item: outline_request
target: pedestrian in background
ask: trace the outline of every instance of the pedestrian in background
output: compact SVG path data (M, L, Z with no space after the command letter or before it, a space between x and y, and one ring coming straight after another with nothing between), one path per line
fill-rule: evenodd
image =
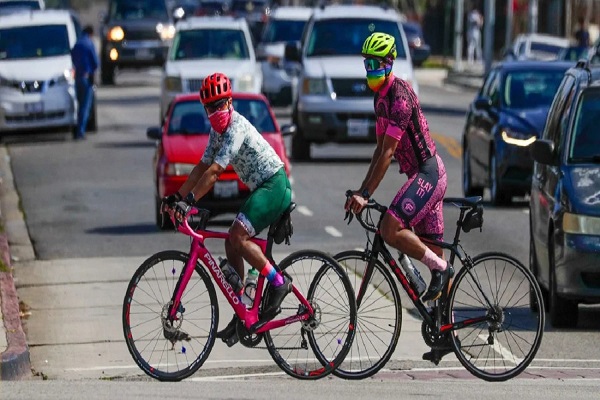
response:
M575 31L574 36L578 47L586 47L584 48L590 47L590 35L585 22L585 18L580 17L578 21L579 23L579 27L577 31Z
M483 25L483 16L475 6L469 13L467 18L468 28L467 34L468 44L467 53L469 66L482 60L482 36L481 29Z
M92 26L88 25L83 30L83 34L76 43L71 52L72 61L75 71L75 75L76 95L78 104L77 125L76 130L73 134L74 140L80 140L85 139L85 132L93 100L93 94L94 76L95 72L98 67L98 58L92 38L94 31Z

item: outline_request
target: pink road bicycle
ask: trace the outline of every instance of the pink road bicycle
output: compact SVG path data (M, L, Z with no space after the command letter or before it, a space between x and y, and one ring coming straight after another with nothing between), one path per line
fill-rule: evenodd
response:
M241 345L257 348L263 339L274 362L289 375L301 379L317 379L327 376L342 363L352 345L357 316L354 292L346 272L330 255L314 250L303 250L292 253L277 264L279 269L292 279L293 290L283 301L280 314L273 320L261 320L261 310L268 300L267 284L263 275L259 276L255 300L251 308L247 309L225 278L215 259L205 245L205 239L228 239L229 233L206 230L209 212L193 208L188 219L179 224L178 231L191 237L189 253L174 250L162 251L151 256L137 269L130 281L123 303L122 318L125 339L130 353L137 364L147 375L162 381L178 381L193 375L206 361L214 345L219 322L219 307L212 277L239 319L237 330ZM291 233L290 213L296 205L292 204L270 228L266 239L252 238L272 263L272 244L283 242L282 231L288 244Z

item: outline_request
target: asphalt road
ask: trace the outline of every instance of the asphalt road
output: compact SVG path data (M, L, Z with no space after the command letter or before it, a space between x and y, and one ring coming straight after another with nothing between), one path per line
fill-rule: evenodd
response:
M144 258L162 249L187 249L189 239L171 232L160 232L155 228L151 162L154 145L145 135L146 128L158 122L158 81L155 71L119 75L116 87L100 88L98 94L100 131L83 142L71 142L66 134L14 136L6 139L15 181L37 260L14 262L18 293L27 311L24 326L30 347L32 366L37 375L60 381L77 379L92 380L102 379L149 380L133 363L122 338L120 315L122 300L128 279ZM365 245L365 236L356 223L348 226L343 221L344 191L359 185L365 174L373 146L313 146L313 162L292 164L294 199L299 206L293 217L295 231L291 246L278 246L275 251L276 258L298 249L313 248L333 253ZM600 324L600 311L593 307L582 307L582 321L576 330L561 331L548 328L529 377L545 376L550 379L585 377L592 379L600 378L600 352L597 346ZM449 182L447 196L460 196L460 137L464 119L460 111L474 95L470 91L421 85L421 98L448 172ZM508 252L526 263L528 254L527 202L523 199L509 207L495 208L486 203L484 230L464 236L463 247L472 254L493 250ZM419 322L407 314L399 346L388 366L389 370L378 380L433 379L470 379L454 359L437 368L419 359L424 347L420 337ZM263 375L268 387L282 377L266 352L236 347L235 351L218 343L207 363L193 380L217 379L222 375L242 375L260 372L273 374L274 378ZM390 171L374 195L383 202L392 197L404 178ZM333 389L326 380L316 384L325 399L345 384L337 380ZM455 209L445 208L446 228L450 233L454 229ZM373 395L373 387L354 385L352 391L362 397ZM226 230L233 216L223 216L214 225ZM210 398L230 398L238 396L235 392L223 392ZM395 370L420 372L415 378ZM286 121L285 110L279 110L280 124ZM222 308L221 319L227 322L229 311ZM490 386L500 396L503 390L500 386ZM588 386L582 386L581 399L587 395ZM454 385L454 396L461 392L461 385ZM527 386L526 391L536 393L536 385ZM221 244L215 244L215 254L222 252ZM412 393L416 395L423 387L415 386ZM556 389L566 397L571 391Z

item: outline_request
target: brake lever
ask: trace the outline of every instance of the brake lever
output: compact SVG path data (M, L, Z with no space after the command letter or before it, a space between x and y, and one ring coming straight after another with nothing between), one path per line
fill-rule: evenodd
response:
M347 225L348 223L348 226L351 222L354 216L354 214L352 212L348 211L347 210L344 219L344 220L348 219Z

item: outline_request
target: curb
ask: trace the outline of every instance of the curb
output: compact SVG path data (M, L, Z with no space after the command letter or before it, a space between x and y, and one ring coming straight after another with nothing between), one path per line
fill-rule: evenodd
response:
M1 312L8 345L7 349L1 354L0 365L0 380L17 380L25 377L31 375L30 357L25 334L23 330L20 317L19 302L13 278L11 272L0 272L0 292ZM0 251L2 260L6 265L10 266L10 260L8 242L7 238L5 234L0 234Z
M8 153L5 146L0 146L0 215L4 232L0 234L0 256L4 265L8 267L8 271L0 271L0 313L3 325L0 329L0 334L6 333L7 346L0 358L0 380L17 380L32 377L29 351L20 316L19 301L12 273L11 253L12 247L9 247L9 237L11 238L10 245L15 245L15 250L23 259L34 258L32 247L22 215L18 207L18 196L15 189ZM13 236L16 240L13 244Z

